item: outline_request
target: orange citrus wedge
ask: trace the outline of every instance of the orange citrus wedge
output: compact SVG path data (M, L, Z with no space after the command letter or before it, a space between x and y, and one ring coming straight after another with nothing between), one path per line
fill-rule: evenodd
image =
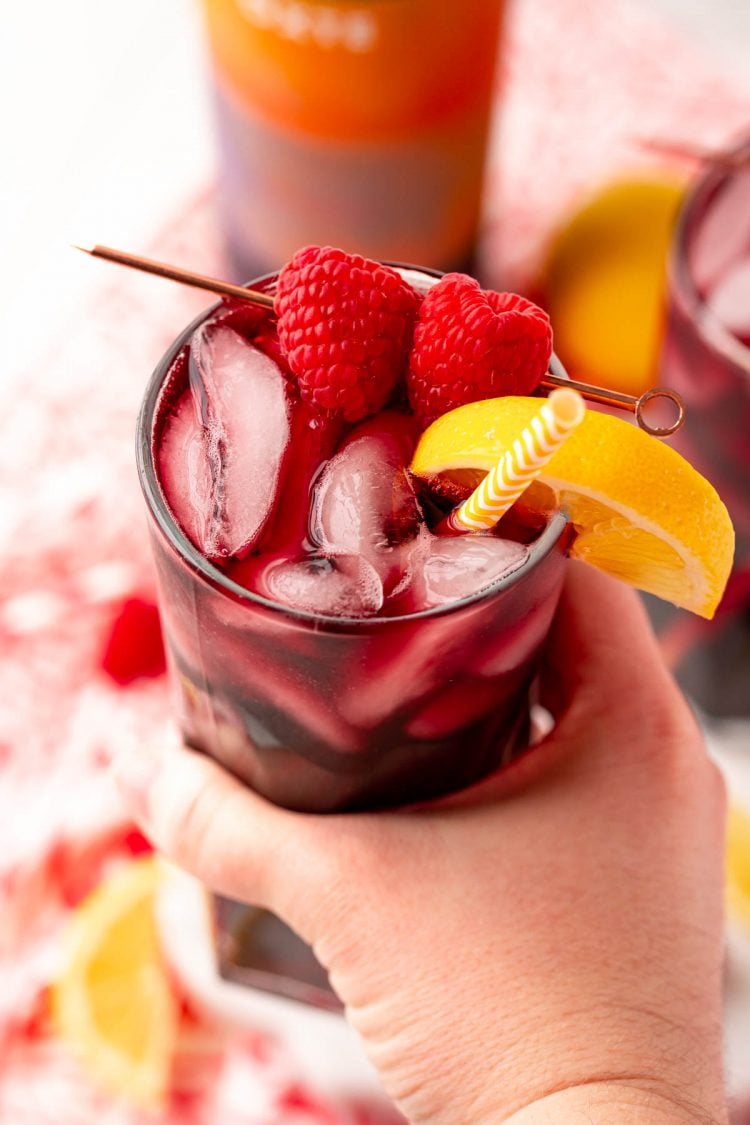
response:
M683 184L673 179L653 176L616 180L597 189L574 214L569 214L550 242L542 284L545 306L555 327L555 348L565 365L578 378L637 395L655 384L663 331L667 260L677 212L685 190Z
M56 1027L93 1079L108 1091L144 1108L157 1107L163 1100L168 1084L178 1025L178 1009L161 954L154 915L155 896L160 876L158 861L150 857L132 862L112 875L76 909L67 936L64 968L52 989L52 1008Z
M577 530L569 554L638 588L710 619L715 614L731 569L735 536L727 510L712 486L673 449L624 420L590 409L580 427L549 461L538 478L523 494L522 504L543 512L562 507ZM539 407L539 398L509 396L467 404L440 417L422 434L410 468L415 475L440 488L441 482L468 491L478 483L525 427Z
M746 926L750 927L750 813L735 804L730 807L727 830L727 848L726 857L728 904L733 914L741 920Z

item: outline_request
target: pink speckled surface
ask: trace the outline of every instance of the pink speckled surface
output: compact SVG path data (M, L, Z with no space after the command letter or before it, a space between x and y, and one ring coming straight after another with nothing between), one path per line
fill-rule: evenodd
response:
M100 669L102 647L122 599L135 593L153 598L153 582L133 453L134 422L146 377L173 336L207 301L204 295L166 283L157 290L137 275L114 271L66 331L46 341L46 360L13 379L14 395L0 416L0 1036L0 1125L88 1124L129 1125L142 1121L226 1123L230 1125L384 1124L389 1112L369 1108L333 1109L307 1100L284 1053L263 1051L253 1037L227 1037L197 1024L185 1049L203 1064L198 1090L176 1078L174 1094L163 1115L149 1118L95 1090L50 1029L45 992L60 963L60 937L70 910L110 867L142 849L144 843L125 819L106 768L113 751L139 740L159 741L169 724L164 681L157 677L119 688ZM499 127L488 196L486 270L493 279L512 288L531 275L547 232L576 197L617 171L649 166L633 139L639 135L688 136L710 145L727 139L750 119L750 88L731 83L692 45L675 43L673 32L619 0L603 5L592 0L524 0L513 19L503 85L505 108ZM184 208L152 247L134 247L211 273L224 269L208 185L186 184ZM39 311L39 332L44 333L44 308Z

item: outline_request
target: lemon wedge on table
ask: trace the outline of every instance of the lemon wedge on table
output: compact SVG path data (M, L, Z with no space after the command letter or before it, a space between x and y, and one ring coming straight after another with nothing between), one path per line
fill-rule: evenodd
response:
M143 1108L158 1108L167 1092L178 1025L178 1007L160 951L154 911L155 899L161 875L158 860L150 857L129 863L107 879L75 910L65 942L65 964L52 989L52 1009L55 1026L92 1079L107 1091Z
M710 619L715 614L731 568L735 536L727 510L712 486L673 449L624 420L589 409L580 427L554 455L523 495L523 505L542 511L563 508L577 531L568 554L643 590ZM441 479L468 492L491 469L539 409L539 398L509 396L470 403L441 416L423 434L414 453L411 472L439 487Z
M746 927L750 928L750 812L736 804L731 804L729 812L727 830L727 851L726 856L728 901L732 913L742 921Z
M555 348L565 365L581 379L637 395L654 385L664 329L664 311L668 253L673 237L675 219L684 194L683 182L654 172L649 176L620 179L599 187L575 213L568 215L552 238L541 283L546 308L555 327Z

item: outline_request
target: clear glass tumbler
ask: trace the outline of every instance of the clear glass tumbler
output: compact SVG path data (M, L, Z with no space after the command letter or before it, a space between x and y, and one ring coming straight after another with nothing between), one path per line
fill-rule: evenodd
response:
M150 525L160 593L160 605L178 717L186 741L214 757L250 786L275 803L303 811L326 812L391 806L429 799L467 786L509 759L528 735L529 692L562 585L568 526L564 515L555 512L529 549L528 561L508 576L471 597L407 616L352 619L315 615L274 604L239 585L199 553L174 520L159 485L155 456L165 382L172 387L188 375L180 369L180 356L198 320L175 341L152 377L139 419L137 449L140 477L151 518ZM252 288L272 287L273 279L258 279Z
M736 564L716 621L710 626L660 608L654 611L659 619L670 617L664 632L665 642L684 687L707 712L719 715L749 713L750 628L750 138L703 164L688 190L678 218L669 262L667 323L661 363L660 381L683 394L687 407L686 424L673 440L677 449L712 482L728 506L736 531Z

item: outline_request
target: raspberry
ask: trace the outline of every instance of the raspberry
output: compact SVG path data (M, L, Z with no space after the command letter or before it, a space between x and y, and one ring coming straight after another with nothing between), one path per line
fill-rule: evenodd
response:
M528 395L536 389L545 374L552 349L552 332L548 317L542 309L517 294L481 290L477 280L463 274L453 273L444 276L423 299L416 323L408 375L408 389L411 406L422 424L426 425L442 414L469 402L506 395Z
M362 257L333 248L312 246L298 251L280 273L275 303L279 338L291 369L297 379L301 397L317 408L338 411L348 422L358 421L382 408L387 402L406 363L419 297L395 270Z
M140 597L134 596L123 600L114 617L101 659L101 665L106 674L120 686L125 686L140 678L149 678L161 675L165 670L165 657L158 610L154 604Z

